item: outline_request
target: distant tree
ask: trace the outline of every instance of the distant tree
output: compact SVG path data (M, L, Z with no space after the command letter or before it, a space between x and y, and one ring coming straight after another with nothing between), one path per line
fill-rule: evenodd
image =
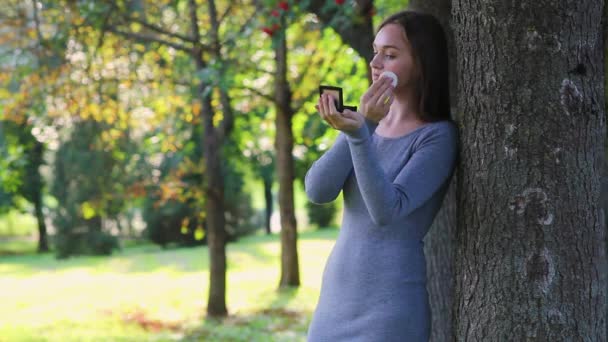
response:
M0 126L1 141L0 148L7 164L3 169L6 177L11 177L9 173L13 173L13 180L5 179L7 183L0 187L0 191L5 199L1 206L8 208L13 207L21 210L25 208L18 208L18 203L14 201L15 197L23 198L33 205L38 227L38 252L49 252L49 245L42 200L44 191L44 183L39 170L40 166L44 163L43 157L44 145L32 135L32 125L25 122L19 123L12 121L5 121Z
M57 258L65 258L73 255L86 254L94 254L109 255L118 245L118 241L104 226L103 220L116 214L114 198L106 196L111 194L111 186L118 183L113 177L117 174L113 170L117 166L117 161L110 151L105 151L101 145L100 135L103 130L102 123L91 120L77 123L69 137L59 148L56 154L54 168L55 172L51 188L51 194L58 200L58 207L53 210L53 221L57 231L55 239L55 250Z

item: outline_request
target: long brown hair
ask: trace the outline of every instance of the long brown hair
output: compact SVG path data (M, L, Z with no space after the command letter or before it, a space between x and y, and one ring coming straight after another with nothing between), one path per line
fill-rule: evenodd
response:
M446 120L451 120L450 114L449 91L449 75L447 42L445 33L439 21L433 15L414 11L403 11L392 15L384 20L377 29L378 31L388 24L397 24L402 27L410 44L414 60L418 68L419 74L417 93L419 101L419 107L420 119L427 122Z

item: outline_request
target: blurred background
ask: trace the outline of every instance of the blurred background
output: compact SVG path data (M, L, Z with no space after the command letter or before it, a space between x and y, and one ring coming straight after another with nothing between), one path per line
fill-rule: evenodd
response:
M373 28L388 14L407 8L407 1L141 0L107 1L79 0L1 0L0 5L0 304L0 341L94 341L189 340L232 341L303 340L309 317L316 303L323 264L336 237L341 201L322 206L309 204L303 192L303 178L307 169L331 144L337 133L322 122L314 109L320 84L343 86L345 104L354 105L369 85L368 64L372 54Z

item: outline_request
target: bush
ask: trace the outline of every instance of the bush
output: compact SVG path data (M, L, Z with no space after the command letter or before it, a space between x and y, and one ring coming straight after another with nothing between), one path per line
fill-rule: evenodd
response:
M146 223L146 228L144 234L154 243L164 247L171 243L175 243L181 246L194 246L201 245L206 243L206 236L203 232L203 222L199 223L197 212L189 203L180 202L176 200L170 200L162 204L158 204L158 198L154 197L148 197L145 202L143 212L143 218Z
M179 200L169 200L159 205L158 185L147 190L148 195L144 204L143 217L147 227L145 233L151 241L164 247L171 243L175 243L181 246L192 246L206 244L205 222L201 215L204 209L204 199L191 195ZM224 207L225 227L229 241L234 241L239 237L251 233L261 226L254 221L256 216L251 203L251 196L244 188L243 173L226 160L223 167L224 175ZM204 174L185 173L180 180L192 188L200 188L203 181ZM181 160L181 156L165 159L162 168L166 168L167 174L171 168L177 168Z
M66 258L72 255L84 254L89 255L109 255L114 248L118 248L117 239L104 227L103 220L114 219L122 205L122 201L113 201L116 184L120 183L121 172L119 162L112 152L104 149L101 143L101 133L106 127L101 123L93 121L82 121L75 126L68 140L63 142L55 154L54 167L54 176L51 186L51 195L57 200L58 204L52 211L53 224L56 229L55 248L57 258Z
M334 223L334 219L336 214L336 201L329 203L320 205L307 201L306 206L308 217L311 224L315 225L320 229L329 227Z
M118 242L117 238L108 234L98 231L91 231L85 228L86 229L74 229L68 232L56 235L54 241L56 249L56 257L59 259L63 259L75 255L110 255L112 251L119 248Z

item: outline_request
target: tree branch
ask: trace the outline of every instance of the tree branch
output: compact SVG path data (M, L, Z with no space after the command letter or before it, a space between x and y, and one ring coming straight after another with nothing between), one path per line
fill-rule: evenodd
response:
M317 93L318 89L315 89L312 91L300 101L296 102L294 105L294 113L296 113L300 111L306 102L310 101L313 97ZM332 57L328 64L330 66L334 64L340 54L340 51L343 49L341 48L333 54L332 53ZM321 78L322 80L325 76L329 71L329 69L326 69L323 76ZM296 83L299 84L303 84L301 83ZM322 64L325 62L324 60Z
M234 4L237 1L230 1L228 6L226 10L220 17L218 21L221 24L225 19L232 9Z
M196 4L194 0L190 0L189 3L190 9L190 13L192 29L192 34L194 41L200 44L200 33L198 23L197 8Z
M174 38L179 39L186 42L193 43L195 42L194 38L181 34L168 31L156 25L150 23L145 20L133 17L129 17L125 15L124 18L125 20L133 22L138 23L147 28L160 34L168 36Z
M255 94L267 100L271 103L275 103L275 100L273 96L266 94L259 90L258 89L243 85L241 86L232 88L234 89L241 90L246 90L250 91Z
M342 40L352 47L353 49L369 63L373 57L372 47L374 34L373 29L372 18L369 14L373 7L373 0L356 0L358 14L363 20L359 22L351 21L351 25L344 25L334 20L336 14L336 10L330 11L323 11L327 0L311 0L306 9L317 16L324 25L332 27L340 36Z
M183 51L188 53L192 52L193 49L181 44L171 42L160 38L148 35L131 32L123 31L119 29L112 25L106 25L106 29L110 32L120 35L139 42L146 42L157 43L163 45L169 46L177 50Z
M234 115L232 110L230 97L226 89L219 86L220 100L223 110L223 119L218 128L219 142L223 141L230 133L233 127L234 121ZM211 38L212 52L215 58L223 62L221 52L219 38L219 29L220 23L218 20L218 15L216 5L214 0L207 0L209 11L209 18L211 25L211 33L210 31ZM225 74L225 67L223 64L220 71L222 78Z

